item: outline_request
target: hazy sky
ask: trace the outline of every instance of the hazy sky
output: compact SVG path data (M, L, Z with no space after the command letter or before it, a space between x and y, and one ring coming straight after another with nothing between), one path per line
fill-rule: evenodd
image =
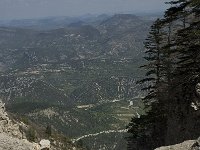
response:
M165 9L166 7L167 6L163 3L167 0L0 0L0 20L3 19L8 19L31 18L35 18L49 16L74 16L83 15L88 13L95 14L110 13L127 12L131 11L132 12L140 12L138 13L144 12L148 13L149 12L157 12Z

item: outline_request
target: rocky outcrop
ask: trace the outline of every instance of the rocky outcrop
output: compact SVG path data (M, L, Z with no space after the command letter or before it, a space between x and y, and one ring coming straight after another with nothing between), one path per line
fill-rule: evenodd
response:
M182 143L174 145L162 147L155 149L156 150L200 150L200 138L197 140L191 140L185 141Z
M40 146L39 145L35 143L31 143L25 139L20 139L10 136L6 133L0 133L0 150L40 150Z
M22 133L21 133L19 129L19 125L14 123L9 119L8 115L5 110L5 106L0 99L0 150L40 150L40 146L38 144L29 142L27 139L23 139Z
M5 105L0 99L0 150L60 150L64 149L75 150L82 150L82 148L78 148L73 144L71 144L71 141L66 142L66 138L65 138L61 136L57 137L57 139L51 138L51 142L47 139L41 139L41 137L37 138L39 139L36 139L41 141L37 143L29 142L26 137L26 133L25 132L32 126L27 125L22 122L18 122L10 119L6 111L5 110ZM52 113L50 114L54 115L56 114ZM22 133L23 131L23 135ZM52 145L51 143L52 141Z
M47 140L44 139L40 141L41 150L50 150L50 142L51 141Z
M5 105L0 99L0 133L6 133L7 135L15 137L20 139L22 138L22 134L19 129L19 125L18 124L14 124L9 118L7 113L5 111Z

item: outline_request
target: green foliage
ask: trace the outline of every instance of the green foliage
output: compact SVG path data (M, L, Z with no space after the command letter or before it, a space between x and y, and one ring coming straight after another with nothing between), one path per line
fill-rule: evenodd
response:
M36 138L37 140L36 133L36 132L34 128L32 127L30 127L27 132L26 135L28 140L32 142L35 142Z
M52 129L51 125L48 125L46 128L45 132L49 138L52 134Z
M113 129L124 129L130 118L136 111L127 108L130 100L139 95L138 85L135 84L135 79L143 77L143 71L137 68L144 61L140 59L143 54L143 43L146 34L152 21L143 20L133 15L116 15L98 25L92 26L68 27L61 29L42 31L37 31L28 29L6 28L1 28L0 33L0 38L5 41L0 46L0 51L1 61L5 63L6 68L8 68L0 78L0 94L8 104L8 110L14 113L26 115L31 121L45 125L49 124L58 131L72 138L87 134ZM94 108L84 109L80 109L75 106L80 105L89 105L94 104ZM34 140L34 132L29 131L30 140ZM111 102L115 99L120 99L120 102ZM48 128L47 134L53 136ZM52 112L47 114L48 110Z
M19 119L21 119L21 121L27 125L29 125L29 119L25 116L23 116Z
M147 60L147 64L142 67L146 69L146 76L148 76L137 83L143 84L146 83L146 87L142 89L147 91L146 97L143 99L146 108L150 108L145 116L141 116L141 118L133 118L129 125L129 132L133 134L128 139L129 145L129 149L139 149L143 150L150 149L154 149L160 146L174 144L183 141L188 138L194 138L200 136L196 133L200 128L196 128L191 131L191 126L195 127L198 124L195 119L187 120L187 118L194 118L198 117L194 113L190 104L198 99L195 95L195 85L199 83L200 65L199 46L200 36L199 32L200 26L200 21L198 16L199 10L199 3L194 0L184 1L186 0L170 1L171 6L165 13L164 18L156 21L152 27L145 44L147 56L144 58ZM190 135L186 134L190 131Z

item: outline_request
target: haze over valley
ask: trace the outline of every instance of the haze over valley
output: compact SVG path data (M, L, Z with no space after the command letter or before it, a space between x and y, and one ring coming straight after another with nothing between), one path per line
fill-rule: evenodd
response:
M77 139L81 137L84 146L90 149L126 149L125 134L127 125L134 114L137 118L139 113L144 113L142 109L143 106L139 99L144 95L140 91L140 87L135 83L144 73L138 68L143 62L142 58L144 50L143 43L150 27L155 16L146 16L140 17L130 14L124 14L108 15L105 14L97 16L91 15L77 18L69 17L52 17L41 19L17 20L6 22L1 22L0 33L0 68L1 72L0 81L0 93L1 97L6 104L8 111L21 117L29 120L44 127L50 125L55 130L72 139ZM134 105L129 106L132 101ZM107 140L102 141L102 138Z
M173 150L195 150L200 149L200 65L200 55L199 51L200 45L200 0L82 0L0 0L0 149L7 150Z

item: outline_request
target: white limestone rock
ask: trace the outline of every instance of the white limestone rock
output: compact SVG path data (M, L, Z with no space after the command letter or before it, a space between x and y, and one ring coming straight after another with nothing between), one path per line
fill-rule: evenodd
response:
M0 133L7 133L8 135L16 137L22 139L22 134L19 129L19 125L15 124L9 119L8 115L5 110L5 105L0 99Z
M41 150L44 149L50 149L50 141L48 140L42 139L40 142L40 146Z
M179 144L168 146L157 148L154 150L200 150L199 148L200 148L196 140L187 140L189 141L184 141L184 142Z
M39 144L29 142L27 139L22 139L22 134L19 129L19 125L14 123L9 119L8 115L5 110L5 105L0 99L0 150L39 150L41 149L39 145Z
M39 145L35 143L31 143L28 141L24 139L23 140L21 139L16 138L8 135L9 134L4 133L0 133L0 150L40 150L40 146Z

